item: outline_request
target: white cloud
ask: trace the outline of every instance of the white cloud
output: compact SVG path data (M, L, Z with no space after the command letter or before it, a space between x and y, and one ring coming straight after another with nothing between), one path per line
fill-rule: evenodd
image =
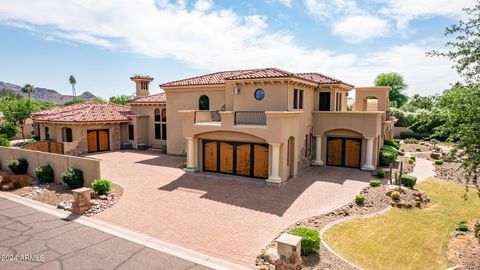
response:
M365 14L365 11L364 11L358 7L355 0L334 0L330 1L320 0L305 0L304 2L307 9L309 13L313 15L316 18L322 20L333 19L337 17L337 15L342 14L354 15Z
M465 7L473 7L477 1L475 0L382 0L387 6L381 9L381 13L392 17L397 21L397 25L400 29L406 27L411 20L416 19L421 19L430 18L436 16L442 16L454 18L460 18L465 14L462 9Z
M150 0L125 1L105 0L66 0L60 1L50 0L38 1L20 0L14 1L0 0L0 22L29 27L50 37L76 42L81 42L116 50L125 50L155 58L173 58L191 67L204 69L208 71L226 69L276 66L296 72L307 71L316 71L328 74L357 85L371 85L377 73L394 71L405 74L407 81L415 90L436 91L443 89L455 79L449 63L443 59L425 57L424 52L431 49L422 44L414 44L391 48L384 51L360 56L350 53L341 54L318 48L313 49L298 45L293 36L285 32L271 32L264 16L256 15L242 16L231 10L215 8L210 1L197 2L192 9L187 8L184 1L178 1L173 4L165 0L154 2ZM348 26L342 30L348 31Z
M387 34L389 28L388 21L370 16L357 15L352 17L346 17L342 19L334 25L333 32L343 37L343 39L349 42L354 43L359 43L363 41L371 38L383 36Z
M280 3L287 7L291 8L292 4L292 0L279 0Z

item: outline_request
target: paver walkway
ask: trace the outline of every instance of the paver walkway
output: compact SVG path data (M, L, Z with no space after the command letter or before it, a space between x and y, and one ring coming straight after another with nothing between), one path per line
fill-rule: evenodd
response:
M427 178L431 177L435 177L436 174L434 170L435 170L435 166L433 165L433 161L423 158L416 157L415 166L413 171L408 175L411 175L417 177L417 183L423 181ZM410 156L413 155L409 153L405 156Z
M179 167L184 162L184 158L159 154L155 151L111 151L88 156L101 159L102 177L121 184L125 187L124 195L114 207L96 216L98 219L139 231L165 241L248 266L254 266L255 258L259 251L286 227L301 219L333 210L351 201L358 192L367 185L371 178L370 173L354 169L334 167L312 167L302 171L301 175L279 188L268 186L262 180L222 175L202 173L193 175L184 173Z
M48 270L63 269L67 270L82 269L169 269L192 269L199 270L207 268L185 260L103 232L99 230L71 221L63 220L57 217L0 197L0 269L43 269Z

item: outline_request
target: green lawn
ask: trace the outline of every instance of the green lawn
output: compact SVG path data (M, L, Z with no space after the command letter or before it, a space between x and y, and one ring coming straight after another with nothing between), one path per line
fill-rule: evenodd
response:
M432 198L432 204L429 208L405 210L395 208L381 216L370 218L352 220L338 224L327 230L324 235L324 239L329 246L348 260L365 269L445 269L454 265L446 258L446 249L452 232L460 220L480 219L480 200L475 189L469 189L468 200L464 201L465 186L430 179L417 185L418 189L426 192Z

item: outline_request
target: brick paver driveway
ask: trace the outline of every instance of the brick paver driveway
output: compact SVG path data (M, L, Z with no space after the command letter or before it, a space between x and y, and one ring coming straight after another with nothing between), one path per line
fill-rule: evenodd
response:
M268 186L261 180L233 176L202 173L191 175L178 168L185 160L181 157L163 155L155 151L114 151L88 155L101 160L102 177L121 184L125 187L124 195L114 207L96 216L96 218L146 233L160 239L214 256L249 266L254 266L256 254L286 227L300 219L330 211L352 200L361 189L366 186L371 177L369 173L354 169L330 167L314 167L304 170L299 176L280 188Z

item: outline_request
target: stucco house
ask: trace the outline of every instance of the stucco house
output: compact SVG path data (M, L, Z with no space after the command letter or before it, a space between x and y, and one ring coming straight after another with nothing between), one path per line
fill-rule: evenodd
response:
M122 143L130 143L135 149L142 145L163 149L169 154L187 156L187 170L222 173L266 179L266 183L278 185L297 175L299 171L312 165L342 166L374 171L378 163L379 150L386 138L392 139L395 120L389 116L389 87L355 87L355 101L349 111L347 101L348 93L354 89L353 85L319 73L294 73L275 68L243 70L223 71L161 84L164 93L150 94L149 87L153 77L136 75L130 78L136 84L136 96L127 102L131 108L110 104L85 103L42 111L34 115L34 121L40 124L40 139L52 139L65 144L66 154L79 154L89 152L119 149Z

